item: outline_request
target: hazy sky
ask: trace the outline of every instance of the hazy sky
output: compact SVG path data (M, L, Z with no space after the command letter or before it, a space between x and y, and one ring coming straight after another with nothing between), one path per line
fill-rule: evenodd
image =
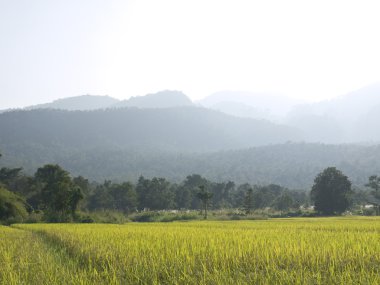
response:
M193 99L198 99L220 90L241 90L259 92L280 93L293 97L317 100L336 96L372 83L380 81L380 1L347 1L267 0L263 1L217 0L141 0L135 1L119 0L0 0L0 108L23 106L81 94L107 94L121 99L166 89L182 90Z

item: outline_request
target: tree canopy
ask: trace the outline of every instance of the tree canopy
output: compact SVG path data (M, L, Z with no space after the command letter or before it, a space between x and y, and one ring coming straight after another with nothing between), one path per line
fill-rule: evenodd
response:
M338 214L342 213L347 210L350 205L350 194L352 193L351 188L351 183L348 178L339 170L334 167L328 167L318 174L314 181L314 184L311 191L311 198L314 202L315 210L319 212L324 215L329 215Z
M50 220L59 222L62 221L66 221L75 214L76 207L83 196L79 187L75 186L70 177L69 173L61 168L59 165L54 165L48 164L38 169L35 175L35 178L40 189L40 196L42 204L46 214Z
M27 209L29 208L27 204L23 198L16 194L9 191L0 185L0 221L7 223L18 222L22 222L28 215Z
M213 196L213 193L206 190L204 185L200 185L202 186L199 186L199 191L197 194L198 200L199 198L202 202L204 214L204 219L207 219L207 212L209 204L209 202Z

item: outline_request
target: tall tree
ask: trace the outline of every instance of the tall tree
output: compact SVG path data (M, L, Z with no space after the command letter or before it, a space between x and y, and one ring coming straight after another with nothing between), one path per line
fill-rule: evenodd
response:
M207 179L198 174L194 174L187 176L184 182L183 183L183 187L188 188L191 194L191 201L190 208L193 209L197 209L201 206L199 198L198 199L199 186L203 186L208 187L210 183Z
M38 169L35 174L35 178L38 183L41 190L41 199L46 216L49 221L61 222L69 220L70 216L74 215L78 203L83 197L80 191L80 188L75 186L72 182L68 172L64 170L58 165L54 165L48 164Z
M244 209L246 213L246 214L250 214L252 211L254 207L253 201L254 203L253 196L253 190L252 188L248 188L245 194L244 203Z
M138 194L139 208L142 209L147 208L151 210L158 210L174 208L175 207L174 196L175 196L174 189L171 188L169 183L166 179L162 178L145 179L142 175L138 181L136 188L137 196Z
M200 191L197 193L197 197L201 200L203 208L204 214L204 219L207 219L207 213L209 202L213 196L213 193L209 192L205 190L205 186L204 185L200 185L202 186L199 186Z
M293 206L294 202L292 198L289 194L289 193L284 192L284 193L277 197L273 203L273 207L277 210L282 211L280 212L288 210Z
M238 208L244 206L244 202L246 193L251 187L252 186L247 183L241 185L239 185L236 190L232 193L231 197L232 205L233 208Z
M125 213L128 213L133 211L136 210L137 206L137 195L133 185L129 182L125 182L121 184L113 184L110 189L110 195L112 196L113 200L113 208L117 210L122 211Z
M88 209L92 211L94 210L98 210L113 209L113 198L110 192L111 185L111 181L107 180L102 184L98 185L97 185L93 192L89 195L88 199L87 204Z
M339 170L334 167L329 167L324 170L315 178L313 186L311 192L311 198L315 206L315 210L322 214L327 215L340 214L347 210L350 205L351 201L350 196L352 194L351 187L351 183L348 178Z
M191 208L192 197L190 196L192 195L191 190L190 188L183 185L182 185L175 187L175 202L178 209L187 209Z

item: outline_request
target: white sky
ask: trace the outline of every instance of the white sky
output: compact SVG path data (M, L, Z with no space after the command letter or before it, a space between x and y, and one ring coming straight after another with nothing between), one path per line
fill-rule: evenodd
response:
M257 92L279 93L292 97L319 100L340 95L380 80L380 1L337 1L277 0L246 1L234 0L141 0L135 1L117 0L0 0L0 108L23 106L50 101L59 98L86 94L109 95L121 99L166 89L182 90L193 99L198 99L220 90L241 90Z

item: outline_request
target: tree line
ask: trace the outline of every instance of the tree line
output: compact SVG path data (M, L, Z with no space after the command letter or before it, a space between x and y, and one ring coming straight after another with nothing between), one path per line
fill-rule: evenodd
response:
M256 210L269 208L279 211L299 210L301 207L306 208L313 205L317 213L328 215L340 214L356 205L372 203L379 215L380 185L380 176L370 176L366 190L352 190L350 181L342 172L333 167L327 168L316 177L311 192L300 190L293 190L274 184L264 185L236 184L232 181L220 182L212 182L198 174L189 175L181 183L173 183L164 178L155 177L151 178L140 177L136 183L128 182L116 183L106 179L103 183L92 182L81 176L71 177L69 172L58 165L48 164L37 169L33 176L29 176L23 173L21 168L8 168L4 167L0 169L0 220L15 217L19 219L25 218L28 213L36 212L43 213L43 220L50 222L80 221L77 211L92 212L102 210L109 210L118 211L127 215L132 213L144 211L176 210L202 210L207 218L207 210L230 209L239 209L248 215Z

